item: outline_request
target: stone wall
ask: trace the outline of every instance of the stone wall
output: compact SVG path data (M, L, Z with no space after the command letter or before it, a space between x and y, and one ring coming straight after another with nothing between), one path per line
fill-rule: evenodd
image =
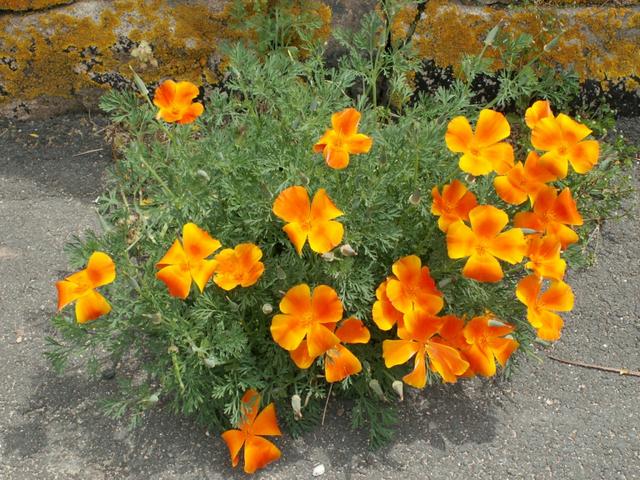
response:
M222 40L251 39L252 33L243 28L242 22L233 21L231 13L232 0L0 0L0 115L19 117L50 115L68 109L94 106L102 89L127 85L131 66L148 82L152 83L167 77L193 81L199 84L216 84L220 79L225 65L217 47ZM583 80L596 80L605 90L613 86L635 96L639 111L638 88L640 61L640 8L637 0L526 0L429 0L421 13L415 6L402 12L394 22L394 35L405 35L416 19L414 41L424 58L441 67L457 64L463 53L479 52L485 33L500 21L506 30L531 32L541 48L562 29L563 35L545 57L546 62L573 67ZM375 8L376 0L292 0L288 3L292 9L314 11L323 21L317 35L327 38L332 23L355 28L362 13ZM246 7L247 18L253 14L251 8Z

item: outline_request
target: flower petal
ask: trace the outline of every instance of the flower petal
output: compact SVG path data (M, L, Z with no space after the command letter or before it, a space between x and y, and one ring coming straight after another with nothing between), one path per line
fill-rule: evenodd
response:
M377 326L382 330L389 330L397 323L402 320L403 316L402 312L398 311L392 304L389 299L386 292L387 288L388 280L386 280L376 289L376 298L378 299L374 304L372 310L372 317Z
M334 221L319 221L312 223L308 237L311 250L318 253L326 253L330 251L341 243L344 233L344 227L340 222Z
M253 432L255 435L266 436L278 436L282 435L281 431L279 428L276 415L275 405L271 403L264 408L257 416L253 424Z
M425 353L423 348L420 348L415 357L414 364L414 369L408 374L403 377L403 381L407 384L412 386L416 388L424 388L426 384L426 372Z
M292 360L298 368L305 369L309 368L313 363L317 357L313 357L309 355L308 348L306 340L302 340L300 344L296 349L289 352Z
M489 282L491 283L500 281L504 275L501 267L498 261L492 255L486 254L482 255L478 254L473 254L468 259L463 269L462 274L466 277L482 282Z
M388 368L406 363L411 357L417 353L420 348L420 343L410 340L384 340L382 345L383 351L383 358L385 362L385 366Z
M300 317L294 315L282 314L277 314L272 320L270 330L272 337L277 344L286 350L291 351L296 350L309 330L308 326L304 323Z
M187 105L191 104L192 100L199 95L199 88L191 82L185 81L180 81L175 84L175 95L174 102L181 104Z
M465 224L461 221L457 221L450 225L447 231L447 244L448 256L453 259L457 259L466 257L472 254L476 245L476 237L473 231Z
M169 290L169 294L172 296L184 299L188 296L190 291L192 280L191 274L187 264L180 265L170 265L163 268L156 273L156 278L160 280L166 284Z
M328 221L343 215L343 212L337 208L333 202L329 197L325 189L321 188L314 195L310 209L310 214L311 222Z
M540 165L558 179L562 179L566 177L568 172L568 164L569 158L566 154L564 155L555 150L553 150L546 153L540 157Z
M576 202L573 198L569 188L567 186L557 197L551 210L552 213L555 220L561 223L569 225L583 225L583 220L577 208Z
M561 335L561 331L563 327L564 323L563 319L557 314L549 311L542 311L538 317L539 325L537 328L537 334L540 339L548 341L555 341L559 339Z
M549 117L553 116L549 100L538 100L530 107L526 110L525 115L525 122L527 126L532 130L538 122L543 118Z
M507 214L503 211L491 205L482 205L473 209L469 214L470 221L473 232L478 238L491 239L497 236L507 224L509 220Z
M204 111L204 107L201 103L197 102L193 103L186 108L179 119L178 118L177 123L182 124L187 124L191 123L197 119Z
M492 354L487 350L483 350L476 344L472 344L465 352L465 356L471 368L476 374L484 376L493 376L496 372L496 365Z
M274 214L286 222L295 222L305 224L309 219L311 209L309 196L306 189L301 186L292 186L282 191L278 196L274 202L272 210Z
M516 289L516 297L525 305L532 308L536 306L541 288L541 279L533 274L525 277L518 282Z
M508 122L502 113L487 109L483 109L480 113L476 126L474 140L478 147L483 148L496 144L510 135L510 127Z
M341 344L337 344L334 348L330 349L325 356L325 380L330 383L341 381L351 375L359 373L362 369L361 361L349 350Z
M580 142L569 149L569 161L576 172L580 174L584 174L591 170L598 160L599 152L599 143L594 140L589 140Z
M190 273L194 281L202 293L207 283L213 274L216 268L217 262L213 260L204 260L194 261L192 260L189 265L190 265Z
M172 265L180 265L187 264L188 260L185 252L179 240L175 240L174 242L162 259L156 263L156 268L163 268Z
M166 80L157 87L154 93L153 104L160 108L170 108L175 98L176 92L176 83L172 80Z
M281 451L271 442L261 437L255 435L251 435L246 439L244 453L244 471L247 473L253 473L257 470L265 467L265 466L281 457Z
M111 306L101 294L93 290L89 290L86 294L82 296L77 300L75 308L76 319L78 323L85 323L96 319L103 315L108 314L111 310Z
M326 352L337 345L340 341L338 337L333 332L323 325L315 323L310 328L307 335L307 344L310 357L316 357Z
M314 322L321 323L334 323L339 321L342 319L343 309L342 303L334 289L326 285L319 285L314 289L311 301L312 318Z
M468 153L464 153L460 159L458 165L461 170L472 175L477 176L486 175L492 172L494 168L493 162L489 158L479 155L475 155Z
M356 134L349 136L346 140L346 148L349 153L352 154L368 153L372 146L373 141L371 137L363 134Z
M521 262L526 250L526 242L522 230L518 228L515 228L499 234L494 240L492 240L488 248L489 252L496 257L509 263L514 264Z
M226 431L221 435L229 450L231 460L233 468L238 465L239 459L239 454L241 449L244 444L245 440L245 434L239 430L233 429Z
M343 148L338 148L331 145L327 145L323 152L324 157L326 162L329 167L340 170L346 168L349 164L349 153Z
M281 301L279 305L281 312L299 317L303 317L311 311L311 292L309 286L306 284L299 284L289 289Z
M561 129L564 141L570 144L574 144L586 138L592 131L586 126L561 113L556 117L557 123Z
M464 374L469 367L469 363L463 359L459 351L450 346L435 342L427 342L425 346L430 362L431 368L435 371L440 374L444 382L451 383L456 383L457 377Z
M302 250L306 241L308 237L309 231L298 222L292 222L285 225L282 229L287 235L292 243L298 255L301 255Z
M348 136L356 134L361 115L355 108L350 107L339 112L332 114L331 121L333 129L337 132L345 136Z
M514 177L520 173L512 174L510 171L507 175L495 177L493 182L496 192L501 199L507 203L514 205L518 205L526 201L528 197L527 191L523 187L522 183L516 182L514 181ZM523 171L522 164L518 162L512 170L516 170Z
M554 150L560 146L563 140L561 127L555 117L551 116L540 119L533 128L531 135L531 141L534 148L544 151L549 151Z
M342 343L368 343L370 339L370 333L362 321L354 317L350 317L342 322L342 323L335 333Z
M213 238L210 234L193 223L188 223L183 226L183 244L185 253L190 261L195 260L200 260L206 258L220 248L221 244L217 239Z
M490 163L492 169L499 174L506 174L514 165L514 153L513 148L509 143L501 142L484 148L479 153L479 157L482 158L482 163Z
M454 118L449 122L445 136L445 141L447 146L452 152L459 153L465 152L469 150L473 137L473 132L471 126L468 121L464 116L459 116Z
M541 307L555 311L562 311L564 312L572 310L574 305L574 295L569 285L562 281L553 281L548 289L540 296L539 303Z
M515 340L510 338L493 338L488 340L487 344L489 347L491 352L502 367L505 366L512 353L519 347L519 343Z
M58 303L57 307L58 311L87 293L88 289L86 286L79 285L73 282L67 280L64 280L56 282L56 286L58 294Z
M86 269L87 276L89 280L91 288L96 288L110 283L114 281L116 277L115 265L112 259L106 253L100 252L94 252L90 257Z

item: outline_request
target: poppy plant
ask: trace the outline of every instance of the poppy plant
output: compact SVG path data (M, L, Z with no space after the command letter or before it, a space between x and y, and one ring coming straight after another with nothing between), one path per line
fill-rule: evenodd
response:
M542 279L533 274L522 279L518 284L516 290L516 297L527 306L527 318L530 324L536 329L539 338L549 341L554 341L560 338L562 328L564 323L562 319L556 312L565 312L573 310L574 300L574 295L569 285L562 281L551 281L548 289L541 295Z
M63 280L57 282L56 286L58 294L58 312L71 302L76 301L75 312L77 323L86 323L110 312L112 307L103 296L94 289L113 282L116 277L115 265L112 259L104 252L93 252L89 259L86 268L67 277Z
M390 277L380 284L376 290L376 300L373 305L372 310L372 319L381 330L390 330L394 325L398 324L399 329L403 327L403 313L397 310L390 301L387 295L387 288L388 282L394 277Z
M264 436L278 436L282 435L277 422L275 406L272 402L258 414L260 402L260 396L255 390L250 389L243 396L241 400L241 418L237 429L231 429L226 431L221 435L229 450L233 467L237 466L239 462L240 451L244 445L244 472L253 473L257 470L280 458L281 452L273 443L261 437Z
M312 292L307 284L300 284L289 289L280 303L280 309L282 313L274 316L270 328L271 334L275 342L287 351L294 351L299 347L302 341L306 339L309 357L314 358L322 354L339 343L340 339L333 333L334 325L342 318L343 310L342 303L333 289L326 285L319 285Z
M160 270L156 273L156 277L167 285L170 295L176 297L184 299L188 296L191 288L192 281L195 282L201 292L212 275L216 266L216 261L206 258L215 252L222 245L219 241L193 223L188 223L183 226L183 244L176 240L165 255L155 266Z
M535 102L534 102L532 106L527 109L525 113L525 122L527 126L532 130L541 119L549 117L553 117L553 111L552 113L550 102L547 100L540 100Z
M344 380L349 376L359 373L362 369L361 363L355 355L342 344L368 343L370 336L370 332L364 325L361 320L352 317L343 321L339 328L334 332L340 342L325 352L324 359L325 378L327 382L332 383ZM291 358L298 367L304 369L308 368L314 362L317 357L310 357L306 340L303 340L298 348L290 353Z
M204 109L203 105L197 102L193 104L193 100L199 95L199 88L190 82L182 81L177 83L172 80L167 80L158 86L154 93L153 103L159 108L156 117L170 123L175 122L182 124L187 124L192 122L203 113Z
M410 255L400 259L393 264L392 269L395 276L388 279L386 293L393 307L404 314L419 310L434 315L440 311L444 304L442 297L442 293L438 290L427 266L422 266L420 258L415 255Z
M221 251L213 258L216 263L213 281L221 288L228 291L240 286L247 287L255 284L264 272L264 265L260 260L262 257L262 251L257 245L250 243L245 243L237 245L234 249L227 248Z
M560 256L562 246L559 240L554 236L543 236L536 234L527 236L527 249L526 256L529 260L525 265L526 268L534 272L539 276L556 280L561 280L564 276L567 263Z
M496 320L490 313L472 319L464 327L463 333L469 345L465 352L465 356L469 363L472 370L477 374L484 376L493 376L496 372L495 359L503 368L513 352L518 348L519 344L515 339L508 337L514 330L513 326Z
M442 188L442 195L441 196L437 186L433 187L432 194L433 202L431 208L431 213L439 217L438 222L438 226L441 231L446 232L450 224L458 220L468 220L468 215L471 209L477 206L477 201L475 195L467 189L463 183L456 179Z
M503 175L514 165L514 156L513 147L508 143L502 141L510 135L510 127L505 117L500 113L492 110L484 109L480 113L474 134L468 120L463 116L458 116L449 122L445 138L446 146L453 152L463 154L459 161L459 166L461 170L474 176L485 175L493 171Z
M293 244L297 253L301 256L302 249L308 238L310 247L316 253L326 253L339 245L343 238L344 228L342 224L334 220L343 214L331 200L324 189L318 189L311 203L307 191L303 186L293 186L282 191L274 202L272 212L287 223L283 229Z
M497 258L512 264L519 263L523 258L526 245L522 230L516 228L502 232L509 219L505 212L495 207L488 205L475 207L469 214L471 228L461 221L457 221L450 226L447 233L447 246L449 258L456 259L469 257L462 271L464 276L483 282L496 282L502 279L504 274Z
M404 382L416 388L423 388L426 384L426 362L428 358L430 368L440 374L444 382L455 383L458 377L466 372L469 366L468 362L464 360L458 350L437 340L435 336L443 324L443 319L420 311L409 313L404 329L398 331L399 340L383 340L383 357L387 368L406 363L414 356L414 366L413 371L403 377Z
M531 140L533 146L537 149L545 152L541 158L541 164L561 179L567 176L569 162L577 173L582 174L591 170L598 160L599 152L599 143L594 140L584 140L592 131L586 126L575 121L566 115L560 114L556 117L551 116L543 118L536 123L532 131Z
M521 228L526 228L555 237L560 241L563 249L579 240L579 236L568 225L578 226L583 224L583 220L577 209L576 202L572 197L570 189L566 187L558 196L557 190L553 187L548 186L537 194L533 207L533 211L517 213L514 218L514 226Z
M335 169L343 169L347 167L349 163L349 155L369 152L372 145L372 139L365 135L357 132L361 114L353 108L348 108L340 112L334 113L331 118L332 128L327 130L321 138L316 143L313 147L314 152L319 153L321 152L328 166Z
M554 180L558 177L541 165L539 157L536 152L530 152L524 164L518 162L503 176L497 176L494 180L494 185L496 192L502 200L509 204L518 205L529 199L533 203L538 193L546 187L546 183Z

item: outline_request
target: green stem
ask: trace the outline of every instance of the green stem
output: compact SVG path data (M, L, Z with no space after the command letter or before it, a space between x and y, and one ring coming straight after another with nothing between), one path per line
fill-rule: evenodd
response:
M159 175L155 169L146 161L142 155L140 155L140 160L142 164L146 167L157 182L158 182L165 192L168 195L177 203L178 198L175 195L169 188L165 182Z

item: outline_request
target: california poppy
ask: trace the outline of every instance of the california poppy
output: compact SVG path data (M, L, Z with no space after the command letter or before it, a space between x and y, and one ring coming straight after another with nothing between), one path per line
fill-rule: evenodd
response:
M113 261L105 252L93 252L89 259L86 268L56 283L58 295L58 312L70 303L76 301L75 313L78 323L86 323L110 312L112 307L103 296L94 289L112 283L116 277L115 265Z
M281 452L274 444L261 437L266 436L280 436L281 432L278 425L276 415L275 406L272 402L258 414L260 402L260 396L255 390L250 389L243 396L241 402L241 418L237 429L230 429L221 434L229 450L233 467L236 467L239 462L240 451L244 445L244 472L253 473L257 470L280 458Z
M552 280L547 290L541 294L542 284L542 279L533 274L524 278L517 284L516 295L519 300L527 306L527 318L529 322L537 331L538 337L544 340L551 341L559 339L564 322L560 316L554 312L564 312L572 310L574 303L574 295L569 285L562 281Z
M166 80L155 90L153 102L159 109L156 116L157 119L162 119L169 123L176 122L180 124L187 124L192 122L203 113L204 109L203 105L197 102L193 104L193 99L199 95L199 88L190 82L182 81L177 83L172 80Z
M492 110L484 109L480 113L474 134L468 120L463 116L455 117L448 125L445 140L447 147L453 152L463 154L459 161L459 168L465 172L476 176L485 175L493 171L503 175L513 166L514 158L513 147L508 143L502 141L510 135L510 127L505 117L500 113Z
M394 276L387 279L386 294L393 307L404 314L418 310L434 315L440 311L444 304L442 297L442 293L438 290L427 266L422 266L420 258L415 255L409 255L398 260L393 264L392 269Z
M478 205L475 195L467 189L463 183L456 179L444 186L440 195L437 186L433 187L432 192L433 204L432 202L431 213L439 217L438 222L438 226L441 231L446 232L450 224L458 220L468 220L468 215L471 210Z
M231 290L237 286L248 287L255 284L264 272L264 265L260 260L262 256L262 251L257 245L250 243L245 243L237 245L234 249L228 248L221 251L213 258L216 263L213 280L218 286L225 290Z
M539 100L534 102L532 106L527 109L525 113L525 122L527 126L532 130L541 119L549 117L553 117L553 111L552 113L550 102L547 100Z
M343 169L347 167L349 163L349 154L367 153L371 149L372 143L372 139L365 135L357 132L361 114L353 108L348 108L340 112L334 113L331 118L332 128L327 130L324 134L316 143L313 148L314 152L318 153L322 152L324 158L329 167L336 169Z
M289 237L299 255L307 239L312 250L318 253L326 253L339 245L343 238L344 228L342 224L334 220L343 214L331 200L324 189L318 189L311 203L306 189L301 186L293 186L282 191L275 200L273 206L273 213L287 223L283 228Z
M389 330L397 323L400 329L402 325L403 313L395 308L389 299L386 291L389 280L394 277L390 277L380 284L376 290L376 300L373 305L372 310L372 319L381 330Z
M513 326L496 320L491 313L471 319L465 326L463 332L469 346L465 352L465 357L468 361L472 370L477 374L484 376L493 376L496 372L495 359L503 368L513 352L518 348L519 344L515 339L508 337L514 330Z
M170 295L184 299L189 295L192 282L193 280L201 292L212 275L216 266L216 262L206 258L217 250L222 245L219 241L193 223L188 223L183 226L183 244L176 240L165 255L156 265L159 270L155 276L167 285Z
M568 171L569 162L576 172L582 174L591 170L598 160L599 152L599 143L594 140L584 140L592 131L586 126L575 121L566 115L560 114L556 117L551 116L543 118L536 123L532 131L531 140L534 147L545 152L541 158L541 164L560 178L565 178Z
M474 208L469 215L471 228L461 221L457 221L450 226L447 233L447 246L449 258L455 259L469 257L462 271L464 276L483 282L496 282L502 279L504 275L497 258L513 264L520 262L523 258L526 245L522 230L516 228L500 233L510 220L505 212L493 206L485 205Z
M526 257L530 260L525 264L525 268L531 270L541 277L557 280L561 280L564 276L566 268L566 261L560 257L561 250L562 246L560 240L554 236L544 236L537 234L527 236L527 246Z
M510 204L517 205L522 203L529 198L532 204L539 192L546 187L546 183L554 180L558 177L541 165L539 157L536 152L530 152L524 164L518 162L504 176L496 176L494 180L494 185L496 192L502 200Z

